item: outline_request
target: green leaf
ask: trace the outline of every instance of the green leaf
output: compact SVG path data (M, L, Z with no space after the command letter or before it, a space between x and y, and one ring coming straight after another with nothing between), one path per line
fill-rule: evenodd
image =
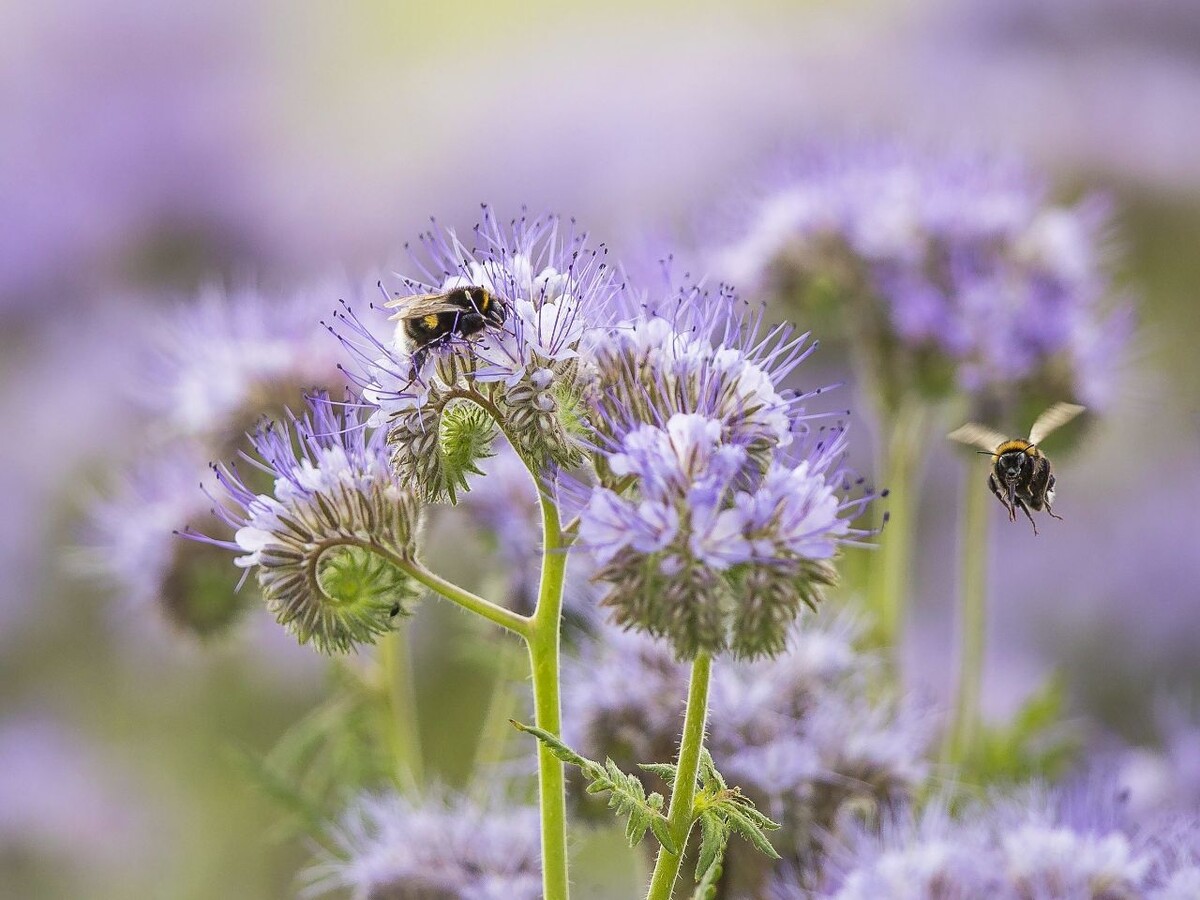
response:
M636 846L643 838L650 829L670 853L678 853L678 847L671 835L668 821L662 813L663 799L658 793L647 796L643 785L637 777L624 773L610 758L601 764L583 757L544 729L510 720L511 724L519 730L531 734L563 762L578 767L590 781L586 789L591 794L609 794L608 804L618 815L627 817L626 836L630 846Z
M668 784L673 784L677 773L677 765L668 763L650 763L646 764L638 764L638 768L649 773L657 776Z
M695 875L696 881L702 883L712 868L720 864L726 848L730 830L718 814L710 812L700 816L701 844Z

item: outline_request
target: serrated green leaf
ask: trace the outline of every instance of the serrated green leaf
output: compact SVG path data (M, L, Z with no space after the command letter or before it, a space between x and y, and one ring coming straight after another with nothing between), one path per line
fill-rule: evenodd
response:
M534 736L559 759L580 769L590 781L585 790L592 794L609 793L608 805L620 815L627 816L626 836L632 847L640 842L651 828L658 837L662 833L669 837L669 825L661 810L663 803L662 795L654 794L647 798L644 786L637 777L622 772L610 757L603 765L582 756L545 730L510 720L511 724L518 729Z
M650 825L653 832L658 841L667 851L673 855L678 855L679 851L678 845L671 833L668 821L663 816L656 816L651 819Z
M696 868L695 881L701 882L711 867L720 862L723 856L729 835L729 829L721 817L713 812L708 812L700 817L701 837L701 845Z
M726 823L735 830L758 850L772 859L780 859L779 855L755 820L746 814L745 810L737 803L721 804L718 808Z
M669 763L642 763L637 766L644 771L657 776L665 782L669 784L673 784L677 771L677 765Z

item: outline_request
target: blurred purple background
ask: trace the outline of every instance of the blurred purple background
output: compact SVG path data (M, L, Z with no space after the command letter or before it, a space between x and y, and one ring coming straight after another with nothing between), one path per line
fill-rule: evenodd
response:
M631 258L657 252L662 237L706 232L705 213L754 189L762 166L792 145L866 135L1014 152L1046 172L1063 196L1098 187L1115 197L1122 281L1139 297L1139 328L1112 411L1075 455L1059 462L1061 523L1049 523L1039 539L998 523L992 563L993 620L985 685L989 712L1007 713L1055 667L1064 669L1076 712L1137 740L1153 737L1153 698L1200 688L1200 540L1200 355L1196 296L1200 267L1200 6L1188 0L996 0L928 2L608 4L601 8L471 2L347 5L214 2L201 6L56 0L0 8L0 418L5 424L0 477L0 759L0 854L0 888L98 896L286 896L300 850L271 839L269 806L247 797L217 757L228 739L264 747L322 691L317 665L264 647L262 629L220 653L144 648L151 635L129 638L113 598L77 575L78 516L114 464L134 458L146 413L132 398L152 388L139 365L149 321L211 284L255 284L267 292L324 291L313 305L332 310L343 293L328 285L373 282L427 219L470 225L480 203L572 215ZM922 692L945 697L952 663L955 521L963 473L949 446L931 446L922 499L907 675ZM834 352L823 360L832 373L847 368ZM864 414L854 423L861 443L871 430ZM858 406L852 386L837 403Z

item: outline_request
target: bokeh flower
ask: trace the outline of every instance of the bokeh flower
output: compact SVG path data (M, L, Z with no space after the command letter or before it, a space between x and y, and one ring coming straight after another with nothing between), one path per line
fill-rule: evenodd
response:
M494 804L486 810L464 798L437 792L419 801L392 794L368 795L356 798L333 833L339 854L322 860L309 871L311 896L347 889L354 900L372 900L385 897L397 900L423 900L435 897L450 900L538 900L541 896L540 841L537 812L532 808Z
M1031 405L1072 397L1092 407L1108 405L1113 392L1113 360L1128 333L1128 309L1114 303L1106 241L1108 203L1091 195L1070 206L1054 202L1046 186L1014 162L963 153L927 153L892 141L811 150L761 203L734 239L710 254L716 271L738 284L763 287L787 302L798 303L854 341L885 407L893 410L907 392L941 396L955 389L977 398L1023 391Z
M151 608L178 631L204 638L225 633L252 601L249 593L236 592L237 576L229 567L226 552L203 543L179 540L175 532L190 527L209 532L219 524L209 510L210 505L197 485L216 483L191 444L177 444L130 472L112 495L97 501L91 508L81 560L83 570L98 573L112 585L126 611L140 615Z
M249 488L233 464L216 468L219 501L214 513L236 532L232 541L190 532L188 536L238 552L237 566L255 569L266 606L303 643L311 642L325 652L344 651L388 631L396 614L405 613L417 594L416 586L397 565L414 559L419 507L412 495L402 488L389 467L383 431L366 427L360 407L331 401L326 394L312 397L308 415L288 426L266 421L251 438L258 460L246 458L275 481L272 494L257 494Z

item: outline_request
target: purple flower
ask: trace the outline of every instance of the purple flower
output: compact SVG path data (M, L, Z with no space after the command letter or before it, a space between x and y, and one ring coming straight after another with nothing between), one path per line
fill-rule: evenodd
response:
M323 394L310 399L310 413L291 428L267 422L250 438L260 461L249 460L257 470L273 479L272 493L256 493L233 465L216 469L221 504L213 512L236 532L232 542L190 533L194 538L239 552L236 565L257 570L259 584L269 610L303 642L312 642L325 652L344 651L389 630L393 615L406 611L417 590L395 563L413 559L418 508L413 496L402 489L389 466L383 431L366 428L359 406L335 403Z
M355 900L389 897L398 900L421 900L432 897L460 900L536 900L541 897L540 842L537 811L532 808L494 805L489 809L480 808L464 798L436 794L419 802L396 795L366 795L354 801L334 833L339 855L325 859L309 870L310 897L347 889Z
M601 566L593 577L609 586L602 602L615 609L618 622L671 638L681 657L732 647L741 656L771 655L784 647L787 629L802 603L815 606L823 588L837 579L831 561L839 546L864 534L849 523L867 501L842 499L837 492L843 477L837 466L842 442L814 447L812 457L794 465L774 461L757 481L744 478L749 458L746 447L722 442L723 422L697 413L675 413L660 427L641 425L626 433L604 458L615 484L625 483L622 492L598 486L581 516L579 539Z
M406 296L470 286L484 287L505 310L505 321L467 339L452 333L422 348L412 345L400 320L392 340L375 339L362 319L350 311L342 315L342 340L360 362L358 379L365 400L377 407L371 424L388 426L399 455L412 445L417 455L427 451L416 436L436 429L449 402L465 392L479 397L503 416L506 433L523 456L541 466L553 461L572 464L580 460L577 420L583 387L578 359L581 342L589 329L609 326L612 297L621 287L606 261L605 247L589 247L587 235L555 217L521 218L503 226L485 205L484 216L465 243L454 230L437 228L421 236L420 253L412 253L415 276L404 279L404 290L393 295L402 305Z
M1128 333L1128 309L1111 312L1111 271L1104 249L1108 204L1092 196L1073 206L1055 205L1044 186L1017 164L964 154L924 154L892 142L814 150L802 158L791 176L763 204L738 239L712 255L718 271L737 283L770 287L789 298L818 302L834 289L836 311L846 335L871 342L871 369L885 400L893 404L904 389L943 393L952 385L976 397L1020 388L1053 397L1071 396L1100 407L1111 399L1115 355Z
M335 307L336 288L309 289L281 300L248 288L228 292L210 287L191 303L159 319L149 337L156 352L143 376L142 398L164 432L203 441L222 457L243 446L243 437L265 413L281 419L286 408L301 409L305 394L315 389L341 390L347 381L338 369L341 348L319 321Z
M203 638L225 633L247 608L247 597L236 592L237 578L229 569L225 552L204 543L180 541L175 532L190 526L210 530L218 525L198 484L215 485L215 479L190 445L172 445L159 457L142 463L129 474L113 496L97 501L91 510L80 568L99 574L115 587L128 612L139 614L152 606L174 629Z

